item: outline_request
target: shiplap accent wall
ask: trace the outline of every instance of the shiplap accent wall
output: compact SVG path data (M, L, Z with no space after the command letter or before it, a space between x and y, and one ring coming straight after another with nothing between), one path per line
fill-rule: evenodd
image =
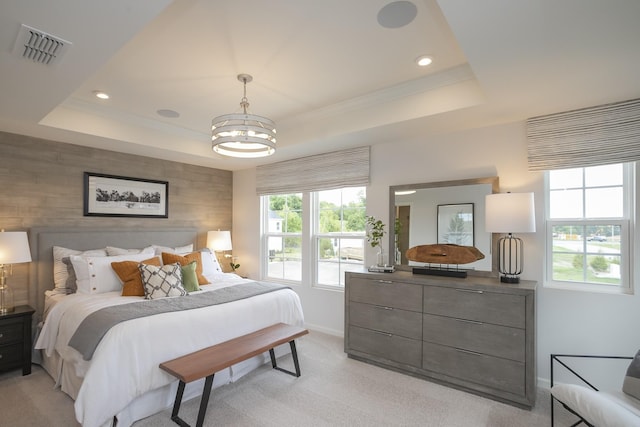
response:
M206 246L206 231L219 229L230 230L232 225L232 172L98 149L7 133L0 132L0 227L10 231L29 231L30 227L57 226L66 227L111 228L118 227L125 228L192 227L198 229L198 247ZM139 178L169 181L169 218L135 218L83 217L83 175L85 171ZM14 290L16 305L28 302L28 264L16 264L13 269L13 276L7 280Z

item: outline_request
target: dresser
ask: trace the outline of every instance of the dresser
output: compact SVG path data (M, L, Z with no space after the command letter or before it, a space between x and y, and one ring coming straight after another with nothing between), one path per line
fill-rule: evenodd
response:
M4 371L17 368L22 368L22 374L27 375L31 373L31 350L32 344L31 331L32 317L34 309L26 305L16 306L14 311L0 315L0 371Z
M391 273L347 272L345 283L345 352L352 358L431 380L523 408L532 408L536 399L535 324L535 282L523 281L518 284L504 284L493 278L481 277L453 278L434 276L414 275L410 272L398 271Z

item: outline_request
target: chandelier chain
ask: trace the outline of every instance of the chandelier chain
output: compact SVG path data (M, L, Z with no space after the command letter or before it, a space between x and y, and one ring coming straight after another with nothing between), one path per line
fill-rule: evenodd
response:
M242 79L244 87L244 95L242 99L241 100L240 104L243 109L244 114L246 114L250 104L249 104L246 91L247 79L248 78L244 77Z

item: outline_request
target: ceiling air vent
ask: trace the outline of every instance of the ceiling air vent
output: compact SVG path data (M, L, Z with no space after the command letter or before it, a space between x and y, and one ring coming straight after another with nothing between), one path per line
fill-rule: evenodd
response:
M60 38L22 24L13 50L14 54L37 63L48 65L52 65L59 61L72 43Z

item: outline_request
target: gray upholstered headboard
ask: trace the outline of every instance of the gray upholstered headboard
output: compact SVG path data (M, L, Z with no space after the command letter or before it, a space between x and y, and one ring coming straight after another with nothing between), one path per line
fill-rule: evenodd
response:
M29 302L36 310L35 321L40 322L44 306L44 291L54 288L53 275L53 246L59 246L72 249L83 250L102 248L109 246L124 248L141 248L153 244L172 247L187 245L193 243L195 249L197 244L197 230L193 228L141 229L117 229L47 228L32 228L29 233L31 251L33 260L29 276Z

